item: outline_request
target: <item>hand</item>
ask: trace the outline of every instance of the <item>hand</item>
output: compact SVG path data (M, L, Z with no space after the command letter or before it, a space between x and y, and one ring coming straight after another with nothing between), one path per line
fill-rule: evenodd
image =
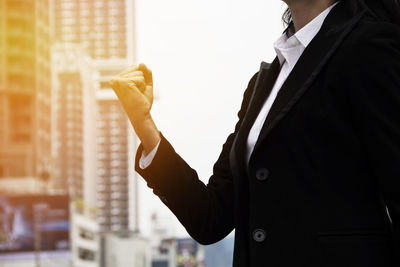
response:
M153 101L153 86L152 73L143 63L127 69L110 80L110 84L117 96L130 120L133 127L140 140L141 139L145 154L152 150L160 140L161 138L160 134L154 122L151 117L150 112Z
M133 126L140 124L150 117L150 112L153 101L153 87L152 72L142 63L137 66L130 67L114 77L110 80L110 84L117 96L129 118Z

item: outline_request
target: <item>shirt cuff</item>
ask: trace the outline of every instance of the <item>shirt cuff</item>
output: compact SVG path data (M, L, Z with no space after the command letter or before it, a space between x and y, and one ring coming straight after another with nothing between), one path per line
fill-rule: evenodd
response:
M151 163L155 156L159 146L161 139L149 154L145 156L144 151L143 149L142 154L140 159L139 162L139 167L142 169L144 169L148 167Z

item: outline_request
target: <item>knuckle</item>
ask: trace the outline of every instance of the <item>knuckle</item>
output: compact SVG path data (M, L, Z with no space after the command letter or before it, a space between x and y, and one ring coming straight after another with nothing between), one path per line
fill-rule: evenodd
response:
M145 81L144 77L134 77L133 80L137 82L144 83Z

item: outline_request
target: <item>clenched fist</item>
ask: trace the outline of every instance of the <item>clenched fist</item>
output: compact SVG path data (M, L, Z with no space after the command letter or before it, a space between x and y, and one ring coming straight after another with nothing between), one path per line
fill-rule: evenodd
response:
M141 140L146 154L153 149L160 139L159 132L154 123L151 117L150 112L153 102L153 85L152 72L143 64L139 64L138 66L130 67L110 80L110 84L116 94L131 122L134 128L136 133Z
M125 70L111 79L110 83L118 98L125 110L130 120L133 125L140 123L149 116L151 107L153 102L153 87L152 72L143 64L138 64L140 65L131 67Z

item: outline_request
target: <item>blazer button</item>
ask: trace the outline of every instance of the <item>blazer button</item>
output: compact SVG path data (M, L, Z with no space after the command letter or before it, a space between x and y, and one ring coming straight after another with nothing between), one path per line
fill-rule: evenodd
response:
M264 180L268 179L269 175L269 171L267 169L263 168L262 168L256 171L256 179L260 181L266 181Z
M259 243L264 241L266 238L266 232L262 229L255 229L253 233L253 237L254 241L259 242Z

